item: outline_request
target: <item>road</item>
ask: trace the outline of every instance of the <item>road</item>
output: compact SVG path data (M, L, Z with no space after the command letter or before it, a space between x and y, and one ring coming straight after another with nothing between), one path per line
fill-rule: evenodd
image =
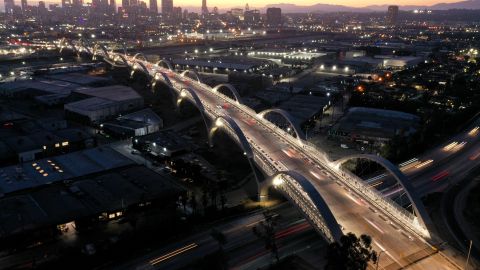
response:
M401 168L404 174L409 177L415 189L420 196L424 196L431 193L444 191L448 187L455 184L466 176L472 168L477 167L480 163L480 127L480 119L477 119L464 131L458 134L443 144L416 158L417 160ZM398 195L402 191L393 192L394 187L383 189L383 193L392 196ZM372 185L386 180L388 176L378 178L371 182Z
M387 269L399 269L408 265L411 269L454 269L455 265L452 265L439 254L422 239L403 229L402 226L384 215L379 213L383 212L359 197L354 192L330 179L331 175L326 175L324 165L316 163L320 168L310 165L315 162L308 156L303 153L292 148L291 144L283 137L271 131L237 107L231 106L226 113L235 120L250 141L258 150L265 152L273 161L279 161L289 170L297 171L308 178L315 186L329 206L339 224L348 232L353 232L358 235L365 234L372 236L375 250L380 251L385 250L385 256L380 263L380 267ZM208 94L210 90L200 84L188 82L183 87L190 87L194 86L203 103L209 104L210 107L221 106L225 101ZM285 150L296 151L293 155ZM181 82L181 77L176 79Z
M264 219L263 213L259 210L244 216L213 226L226 236L227 241L223 248L229 259L228 264L229 269L249 269L261 267L269 264L272 260L271 253L265 249L264 242L253 234L252 228ZM191 236L186 237L143 256L127 262L120 263L109 267L109 269L178 269L186 266L194 261L203 257L219 249L219 244L211 237L211 229L206 229ZM295 252L300 252L311 249L313 253L317 248L326 246L326 242L321 239L296 209L285 203L271 209L278 222L276 228L276 237L281 258Z
M256 160L267 160L270 165L275 164L276 171L295 171L306 177L315 187L325 201L344 232L353 232L358 235L363 234L371 235L373 242L373 247L379 252L383 250L385 254L380 263L380 269L459 269L458 265L453 264L451 260L439 252L411 229L407 229L409 225L387 210L380 208L381 204L362 198L362 191L350 189L344 185L349 183L338 174L331 174L334 166L327 160L313 155L321 153L304 150L293 138L272 127L257 115L251 113L244 107L214 91L208 86L169 70L154 65L146 61L136 60L128 56L128 65L138 69L142 69L153 78L159 70L166 75L174 88L180 93L179 97L188 97L189 94L177 90L190 89L195 93L195 97L192 93L190 99L195 102L200 111L210 117L221 115L227 115L235 121L255 151ZM228 108L222 108L225 104L228 104Z

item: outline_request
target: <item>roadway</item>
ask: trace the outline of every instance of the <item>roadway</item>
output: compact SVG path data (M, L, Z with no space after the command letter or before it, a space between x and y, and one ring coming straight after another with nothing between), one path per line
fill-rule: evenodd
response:
M223 249L228 258L228 269L256 269L268 265L272 262L271 252L265 249L264 242L252 233L252 228L260 223L264 218L262 211L255 211L244 216L234 218L228 221L224 221L217 225L213 224L212 227L224 234L227 240ZM211 229L205 229L190 236L185 237L163 247L152 251L138 258L110 266L109 269L136 269L140 270L167 269L178 269L183 268L192 263L219 249L218 242L211 237ZM319 248L326 248L326 243L316 233L296 209L285 203L271 209L277 220L276 232L275 236L279 249L279 257L285 257L293 253L314 252Z
M408 266L412 269L454 269L454 267L421 238L403 229L401 225L379 213L383 212L359 197L355 192L331 179L332 175L327 173L327 168L316 162L304 153L294 149L288 141L263 125L256 119L252 119L249 115L235 106L231 106L223 111L235 120L254 147L274 161L280 161L286 170L293 170L302 174L310 180L315 186L329 206L337 221L344 229L344 233L353 232L358 235L365 234L372 236L373 240L373 247L379 252L384 250L385 254L380 263L380 267L387 269L398 269ZM187 87L194 88L204 104L209 104L209 107L223 106L228 100L220 98L212 94L210 89L206 86L181 78L170 71L170 79Z
M407 165L400 167L402 171L411 181L416 191L421 197L435 192L442 192L448 187L455 184L462 179L469 173L471 169L477 167L480 163L480 128L480 118L469 125L466 130L456 135L443 144L412 160ZM391 186L386 188L381 188L385 194L392 197L397 196L401 193L401 190L395 190L395 187ZM372 185L387 181L387 176L382 177L377 177L375 181L370 182Z
M419 236L402 225L398 219L387 216L385 210L361 198L361 193L357 190L352 190L342 184L347 180L341 179L338 174L332 174L333 166L326 160L320 162L321 157L313 156L312 152L303 150L298 144L292 143L293 138L271 127L258 117L251 114L232 100L212 91L210 87L202 84L171 71L157 67L145 61L139 61L148 68L150 75L154 76L157 70L166 73L176 89L190 88L196 92L209 116L225 114L231 117L239 126L254 149L256 157L261 160L270 159L269 164L275 164L276 171L296 171L305 176L317 189L331 210L344 232L353 232L358 235L363 234L371 235L373 242L373 247L379 252L383 250L386 256L382 257L380 264L380 269L398 269L402 268L415 269L458 269L458 267ZM129 58L131 65L133 58Z

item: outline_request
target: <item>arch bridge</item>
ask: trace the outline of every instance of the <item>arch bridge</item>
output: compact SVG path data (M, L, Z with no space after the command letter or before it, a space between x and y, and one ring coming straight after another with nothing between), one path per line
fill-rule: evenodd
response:
M163 81L176 96L178 104L184 99L193 103L200 111L209 134L209 141L213 145L213 135L219 130L224 130L240 146L254 171L256 167L262 174L255 174L259 188L258 194L262 197L268 196L268 187L276 189L286 196L307 218L315 229L329 242L336 241L341 237L343 229L360 233L367 232L392 252L401 252L400 248L407 248L412 251L429 247L424 243L432 240L428 227L430 222L424 207L406 178L392 163L375 156L354 156L336 161L330 161L325 153L306 142L304 134L294 119L286 112L279 109L272 109L257 113L241 103L240 97L234 88L224 85L213 88L202 83L198 73L188 70L179 74L166 67L162 63L152 64L138 54L134 56L123 55L123 62L131 68L144 73L156 81ZM405 189L417 215L408 212L364 183L362 179L342 169L340 165L353 158L365 158L377 162L385 167ZM278 114L289 123L295 134L286 133L264 117L271 113ZM386 230L390 233L378 233L379 214L411 237L407 239L398 231L386 226L380 228ZM101 55L105 60L117 57L118 53L109 53L101 46L95 45L91 53ZM219 92L221 86L232 93L233 99ZM230 103L230 109L219 109L217 105L224 102ZM253 125L247 120L255 120Z

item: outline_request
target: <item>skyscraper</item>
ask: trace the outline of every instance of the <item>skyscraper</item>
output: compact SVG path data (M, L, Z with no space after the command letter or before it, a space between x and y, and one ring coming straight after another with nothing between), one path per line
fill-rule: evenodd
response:
M202 15L207 15L209 13L206 0L202 0L202 8L201 12L202 10Z
M392 25L396 25L398 20L399 7L397 6L389 6L387 12L387 24Z
M149 8L150 12L157 14L158 12L157 0L149 0Z
M128 7L130 3L129 0L122 0L122 7L124 8Z
M21 0L21 5L23 13L24 12L26 12L28 8L27 0Z
M270 26L280 26L282 23L282 19L281 8L277 8L273 7L272 8L268 8L266 12L267 18L267 25Z
M109 7L112 14L115 14L116 12L116 1L114 0L110 0L110 4Z
M4 0L5 13L8 14L13 14L13 12L15 5L14 0Z
M162 14L165 15L170 15L173 11L173 0L162 0Z
M73 0L72 3L73 6L78 8L79 7L83 6L83 0Z

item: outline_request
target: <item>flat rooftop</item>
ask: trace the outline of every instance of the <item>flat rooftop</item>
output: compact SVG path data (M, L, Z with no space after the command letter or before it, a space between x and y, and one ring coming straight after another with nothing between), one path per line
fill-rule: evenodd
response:
M106 83L110 81L110 79L103 77L94 76L82 73L68 73L64 74L59 74L45 75L44 77L52 80L61 81L77 84L83 86L91 86L95 84Z
M378 109L359 107L354 107L349 109L348 113L345 115L333 129L342 132L380 138L391 138L401 132L406 135L414 132L418 127L420 121L419 117L412 114L397 111Z
M134 99L140 99L141 97L135 90L130 87L121 85L114 85L110 86L91 88L86 88L82 87L82 88L75 89L74 93L78 93L93 97L101 98L106 100L117 101L122 101Z
M0 195L37 187L56 182L75 178L90 174L109 170L133 164L133 162L129 159L107 146L99 147L39 160L6 167L0 168Z
M0 84L0 88L1 92L13 94L13 93L30 90L35 90L47 93L54 94L69 94L76 88L80 87L80 85L68 82L56 80L42 79L35 79L31 80L24 80Z
M322 111L325 107L329 105L329 99L324 97L320 97L311 95L295 95L287 101L281 103L278 107L288 112L301 123L302 122L307 120L314 116L318 113Z
M183 190L180 186L175 183L169 176L156 173L142 166L132 166L115 171L82 178L69 185L63 184L46 186L32 191L26 194L11 195L0 199L0 207L2 211L0 218L0 237L48 226L53 226L85 217L94 216L106 212L114 212L139 203L160 198L171 198Z

